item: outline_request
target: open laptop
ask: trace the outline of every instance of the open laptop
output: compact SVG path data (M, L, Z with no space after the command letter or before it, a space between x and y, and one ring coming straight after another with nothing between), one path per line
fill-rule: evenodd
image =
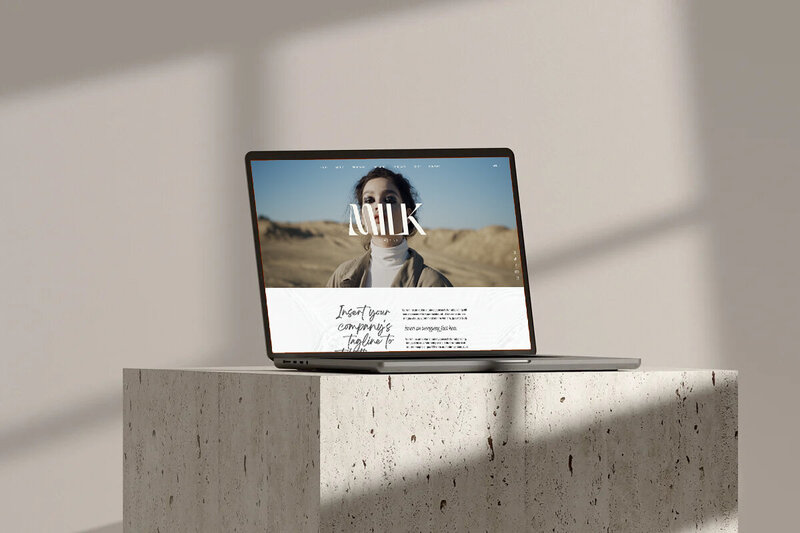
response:
M247 153L246 163L267 353L277 367L299 369L380 372L556 371L575 370L613 370L638 367L641 359L537 355L530 292L513 151L506 148L470 149L347 150L335 151L261 151Z

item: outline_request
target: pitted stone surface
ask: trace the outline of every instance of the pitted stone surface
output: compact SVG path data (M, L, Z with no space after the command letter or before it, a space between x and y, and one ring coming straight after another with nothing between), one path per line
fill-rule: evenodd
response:
M737 390L735 371L661 371L566 373L366 375L237 369L189 370L133 370L125 370L124 508L126 530L285 531L731 531L737 530Z
M124 484L123 521L125 531L314 531L319 526L319 441L318 378L300 375L269 378L253 373L210 372L125 369L124 374L124 425L123 454Z

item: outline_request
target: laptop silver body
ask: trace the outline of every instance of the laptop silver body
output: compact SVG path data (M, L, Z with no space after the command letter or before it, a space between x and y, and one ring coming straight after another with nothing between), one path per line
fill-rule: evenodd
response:
M455 372L592 371L638 368L640 358L541 355L536 353L529 274L527 268L513 151L506 148L438 149L249 152L245 157L267 353L277 367L313 371L319 370L386 373Z

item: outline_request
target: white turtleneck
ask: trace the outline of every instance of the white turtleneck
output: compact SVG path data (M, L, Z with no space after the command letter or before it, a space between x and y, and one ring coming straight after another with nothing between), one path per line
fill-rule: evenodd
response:
M375 246L371 246L371 261L369 270L366 281L366 287L390 287L392 282L408 257L409 256L407 239L403 239L400 244L392 247L386 248Z

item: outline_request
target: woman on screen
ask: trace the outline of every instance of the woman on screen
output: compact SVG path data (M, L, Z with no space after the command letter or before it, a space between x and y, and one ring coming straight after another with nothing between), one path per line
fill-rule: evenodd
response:
M424 264L423 256L408 246L407 238L416 233L416 225L407 223L417 207L416 192L405 177L386 168L376 167L358 181L354 188L354 198L361 217L358 227L366 230L370 236L366 252L360 256L344 262L337 267L327 282L326 287L452 287L450 281L440 272ZM400 211L403 204L406 211Z

